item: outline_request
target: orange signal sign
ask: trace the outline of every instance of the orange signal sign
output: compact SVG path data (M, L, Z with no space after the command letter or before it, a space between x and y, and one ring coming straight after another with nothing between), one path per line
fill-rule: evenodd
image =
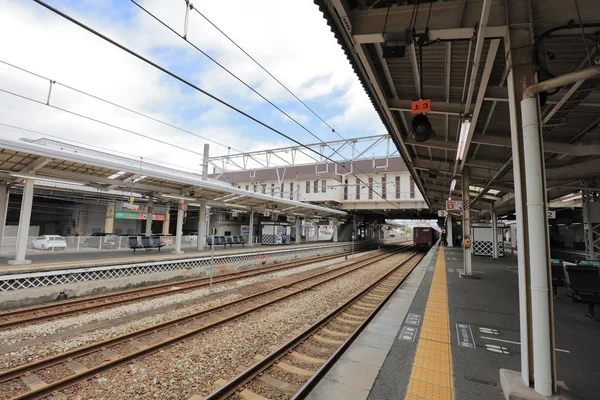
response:
M423 100L413 101L411 104L411 113L414 114L419 114L429 112L431 109L431 101L430 99L427 99Z

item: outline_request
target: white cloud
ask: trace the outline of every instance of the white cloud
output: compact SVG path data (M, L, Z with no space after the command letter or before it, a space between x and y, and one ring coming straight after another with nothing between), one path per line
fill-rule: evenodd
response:
M58 81L118 103L210 138L241 151L288 146L292 143L271 135L251 121L240 122L235 113L203 95L193 91L159 71L37 5L16 0L2 0L0 19L0 35L11 40L0 40L0 58ZM249 2L240 0L236 2L205 2L195 5L267 68L302 99L341 107L341 114L328 119L343 136L356 135L357 129L382 130L379 120L340 47L316 6L306 0ZM137 8L132 9L129 18L116 18L114 14L89 14L105 10L106 2L86 3L87 9L83 15L63 5L59 8L150 58L166 65L205 89L227 99L237 106L263 119L273 115L265 111L264 101L215 65L207 63L199 53ZM199 164L199 155L157 143L47 107L0 93L0 122L7 123L90 144L193 168ZM285 110L302 124L320 123L288 93L196 13L191 11L188 38ZM93 117L201 153L204 141L200 139L55 85L52 91L51 104ZM0 64L0 88L20 93L45 103L48 92L48 82ZM142 4L179 32L183 31L184 3L149 0ZM1 137L40 137L0 126ZM211 144L211 155L227 154L227 148ZM290 127L283 115L278 113L279 127ZM331 109L320 109L312 105L319 114L331 113ZM336 100L332 95L341 91L345 94ZM338 139L324 134L323 140Z

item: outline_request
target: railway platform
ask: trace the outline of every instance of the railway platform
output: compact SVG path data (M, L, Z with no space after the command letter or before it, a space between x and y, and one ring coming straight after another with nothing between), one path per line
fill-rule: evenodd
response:
M500 380L500 369L520 371L520 351L518 277L509 257L494 259L486 257L473 257L473 271L478 272L480 279L464 279L459 276L463 266L463 253L461 248L434 247L416 268L414 273L399 289L310 394L310 399L455 399L505 399ZM564 382L570 391L568 398L595 399L600 389L598 364L600 325L586 316L587 305L580 303L574 303L561 287L554 302L557 372L558 380Z
M87 268L103 266L119 265L129 263L136 263L170 261L209 256L212 252L209 246L203 250L189 249L183 254L173 254L167 251L159 252L155 249L145 250L139 250L135 253L130 250L108 250L95 252L75 253L61 252L59 251L28 255L28 258L32 260L32 264L14 265L9 265L10 256L0 257L0 274L24 273L66 269L73 268ZM282 250L289 250L301 248L337 245L342 245L342 242L304 242L306 243L291 244L283 246L275 246L256 244L254 246L218 247L214 249L214 256L220 256L240 254L267 252Z

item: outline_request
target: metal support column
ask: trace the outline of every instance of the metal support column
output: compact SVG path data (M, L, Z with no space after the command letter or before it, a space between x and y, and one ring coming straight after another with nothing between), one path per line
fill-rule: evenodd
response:
M25 179L22 197L16 247L16 255L14 260L10 260L7 262L11 265L30 264L31 261L25 259L28 242L28 238L34 190L34 179Z
M295 236L296 240L295 242L296 244L300 243L301 239L301 235L300 228L301 224L300 217L296 217L295 226Z
M169 234L170 226L170 215L171 203L168 203L166 207L166 214L164 222L163 220L162 231L162 235L165 236Z
M250 217L249 230L248 244L249 246L253 246L254 244L254 212L253 209L250 213Z
M186 205L184 200L180 200L178 204L177 223L176 227L175 244L175 250L171 253L178 254L182 254L183 252L182 250L181 252L182 236L183 222L185 211Z
M202 174L202 180L207 180L208 176L209 161L209 144L205 142L203 152Z
M463 229L463 244L464 264L463 275L469 276L472 275L471 256L471 242L470 211L469 188L470 183L469 168L465 167L463 170L462 181L463 217L463 221L462 225Z
M2 251L2 247L6 222L9 198L10 195L8 185L0 185L0 254Z
M200 201L199 214L197 233L197 250L200 251L204 250L206 243L207 228L206 221L206 201Z
M498 242L497 221L497 215L496 213L492 211L491 215L491 219L492 241L492 258L497 259L499 254L498 247Z
M333 242L338 242L338 223L337 219L333 219L333 224L334 222L333 229Z
M530 279L532 322L534 381L535 391L544 396L551 396L554 391L554 349L552 300L551 285L549 233L547 218L547 205L545 169L541 123L541 117L538 96L521 100L523 136L524 165L526 182L527 206L529 219L527 228L529 233Z
M586 255L586 259L591 260L600 260L600 193L594 190L588 190L597 188L600 186L600 182L593 180L595 181L586 182L582 192L582 205L584 236Z
M447 225L446 227L447 247L453 247L453 240L452 221L452 217L449 213L446 218Z
M153 197L151 194L148 199L147 209L146 222L145 235L147 236L151 236L152 232L152 224L154 212L153 207Z
M521 353L521 376L525 384L530 387L534 386L536 392L542 395L551 395L554 390L555 364L553 347L554 337L552 306L550 299L551 293L548 289L549 271L549 246L547 222L543 148L541 141L541 129L533 127L540 123L539 108L537 96L529 101L527 106L529 115L525 118L524 111L519 105L525 90L537 81L530 47L533 42L532 10L530 1L516 0L507 0L506 5L509 29L505 42L505 48L507 65L511 66L507 80L511 131L511 140L517 231L520 331Z
M106 207L105 221L104 230L105 233L110 233L114 232L114 221L116 205L114 201L113 201L109 203L108 203Z

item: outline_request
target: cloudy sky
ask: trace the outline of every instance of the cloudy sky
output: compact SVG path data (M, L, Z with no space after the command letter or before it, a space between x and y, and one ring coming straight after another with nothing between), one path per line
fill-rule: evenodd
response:
M38 78L0 62L0 123L36 131L43 134L188 168L197 169L205 139L174 129L84 95L63 85L83 91L151 116L222 144L211 143L211 156L229 152L246 151L293 145L290 141L244 117L29 0L0 0L0 60L43 76ZM382 134L385 130L345 56L318 9L311 0L227 0L194 1L202 13L232 38L346 138ZM303 143L315 143L316 139L191 46L131 2L122 0L46 0L50 4L207 91ZM187 35L188 39L294 118L324 141L340 139L336 135L196 12L190 12ZM183 34L185 9L184 0L139 0L142 5L176 31ZM38 138L42 135L0 125L0 137L17 139L23 137ZM45 78L56 80L60 85L53 85L49 108L46 104L49 82ZM83 115L124 129L119 129L86 119L60 109ZM136 132L177 146L171 146L138 136ZM36 100L42 104L2 92L8 91Z

